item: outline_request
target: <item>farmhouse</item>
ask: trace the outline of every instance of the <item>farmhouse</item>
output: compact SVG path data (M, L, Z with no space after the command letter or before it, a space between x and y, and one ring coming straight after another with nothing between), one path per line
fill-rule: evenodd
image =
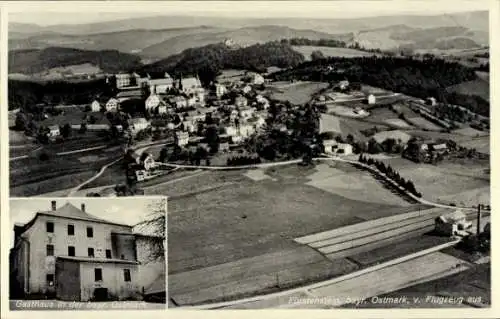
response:
M435 106L437 103L436 99L433 97L428 97L425 102L427 103L424 103L431 106Z
M215 94L217 98L221 98L223 95L227 93L227 89L226 86L217 83L216 85L215 83Z
M338 85L338 87L342 90L346 90L349 86L349 81L345 80L341 81L340 81Z
M148 128L151 124L149 121L144 118L140 117L142 118L133 118L128 120L129 128L130 131L134 134L142 130L144 130Z
M91 103L90 107L92 112L100 112L101 110L101 104L96 100L95 100Z
M133 76L133 75L126 73L115 74L116 80L116 87L119 89L131 86L131 82L133 82L133 80L131 80Z
M243 87L242 90L243 93L246 94L250 93L252 91L252 87L249 85L247 85Z
M257 73L253 72L250 72L246 74L245 79L248 82L252 84L259 85L264 84L265 81L263 76Z
M28 298L35 295L38 299L54 297L60 300L73 301L142 299L141 291L153 283L152 279L161 276L162 268L146 266L148 250L151 246L151 241L143 236L139 239L132 226L111 222L88 214L83 203L80 209L68 203L61 207L57 207L56 201L52 201L50 210L39 210L27 224L15 224L14 229L14 246L10 251L10 284L11 296L15 298Z
M376 103L376 98L373 94L369 94L371 95L368 95L367 99L367 103L370 105L372 105Z
M456 210L455 212L440 216L436 218L435 223L435 229L437 233L447 236L451 236L458 235L461 233L463 234L464 231L472 226L472 223L466 220L466 216L461 210Z
M189 142L189 136L188 132L184 132L178 131L175 134L175 140L177 145L182 147L183 146L187 145Z
M115 98L110 98L106 104L105 106L105 110L108 112L113 112L118 110L119 106L119 101Z
M48 127L47 137L52 138L50 137L55 137L60 136L60 129L58 125L53 125Z
M337 141L333 140L324 140L323 143L325 153L329 154L344 155L351 155L353 152L353 148L351 144L343 143L338 143Z
M152 155L146 152L143 152L140 157L139 159L140 163L144 168L145 170L149 170L155 167L155 161Z
M246 107L248 102L248 100L244 97L240 95L241 96L236 97L234 102L235 106L239 108Z

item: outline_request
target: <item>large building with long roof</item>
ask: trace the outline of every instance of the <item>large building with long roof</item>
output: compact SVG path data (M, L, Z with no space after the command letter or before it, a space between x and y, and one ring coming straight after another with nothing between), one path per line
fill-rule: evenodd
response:
M33 218L25 224L15 224L14 229L14 246L10 252L10 299L41 298L55 298L60 300L77 301L119 300L143 299L149 293L165 295L165 283L158 287L156 281L165 274L165 262L152 264L146 259L151 246L157 239L147 235L135 233L132 226L108 221L87 213L83 203L80 209L69 203L57 208L57 201L52 201L50 210L43 210L36 212ZM153 292L147 290L154 286Z

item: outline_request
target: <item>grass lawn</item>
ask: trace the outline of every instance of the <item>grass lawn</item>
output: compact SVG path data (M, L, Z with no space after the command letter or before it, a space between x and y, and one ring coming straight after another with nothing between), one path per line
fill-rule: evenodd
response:
M422 129L427 130L439 131L443 129L442 128L431 122L421 117L407 117L408 122L413 125Z
M232 297L272 291L278 281L280 286L291 286L337 275L353 268L354 264L342 259L330 261L293 242L294 238L384 216L388 216L415 210L415 206L402 207L392 204L372 203L368 205L364 202L344 197L304 184L312 178L318 178L318 170L294 165L267 169L263 173L271 178L259 179L244 176L248 171L209 172L172 184L150 188L148 195L169 195L168 233L169 239L169 276L170 294L177 298L177 303L186 303L226 299ZM347 165L336 169L359 174L355 169ZM342 263L336 267L329 263Z
M311 60L311 53L314 51L321 51L325 57L358 57L378 55L378 54L347 48L339 48L316 46L293 46L293 49L303 54L306 60Z
M300 82L298 83L292 83L285 87L280 88L280 91L273 91L271 98L282 101L289 101L293 104L304 104L310 101L313 94L324 88L328 87L328 83L316 82Z
M461 83L453 86L448 87L446 90L449 92L453 92L461 94L471 95L475 95L479 96L488 102L490 99L490 88L489 81L478 78L478 79Z
M368 119L379 122L384 122L388 120L389 119L397 119L397 114L393 112L387 107L380 107L376 108L370 109L370 115Z
M21 197L41 195L47 193L54 192L59 190L68 189L74 187L95 175L96 171L83 171L79 172L71 173L52 177L48 179L37 182L30 183L17 186L10 187L10 196L15 197Z
M436 166L427 164L417 164L402 158L391 158L383 161L390 164L394 169L398 171L403 178L412 180L418 190L422 193L424 198L433 201L443 201L449 196L477 189L483 189L490 186L490 178L488 174L485 170L489 168L489 163L485 160L474 160L464 161L463 163L446 161L440 163Z

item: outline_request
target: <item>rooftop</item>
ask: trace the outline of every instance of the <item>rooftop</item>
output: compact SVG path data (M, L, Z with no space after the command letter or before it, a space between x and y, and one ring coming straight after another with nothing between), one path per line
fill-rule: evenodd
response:
M56 258L59 260L66 260L82 262L97 263L114 263L129 264L138 265L137 261L126 260L120 259L114 259L85 257L67 256L57 256Z

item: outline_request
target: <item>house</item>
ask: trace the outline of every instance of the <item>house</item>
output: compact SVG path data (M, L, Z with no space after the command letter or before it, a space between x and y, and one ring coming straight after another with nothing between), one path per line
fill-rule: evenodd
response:
M243 107L245 108L241 108L239 112L240 117L244 120L247 120L251 118L255 111L255 109L251 107Z
M181 146L181 147L187 145L189 142L189 136L188 132L177 131L175 134L176 145Z
M253 125L247 124L243 124L239 126L239 135L244 138L248 137L254 133L255 131L255 129Z
M435 219L435 229L436 233L447 236L466 235L466 230L472 227L472 223L466 220L466 215L460 210L455 210L457 211L440 216Z
M436 106L437 102L436 98L432 97L428 97L425 102L425 104L432 106Z
M101 104L98 102L100 101L94 100L91 104L90 106L91 112L100 112L101 110Z
M168 106L164 99L160 95L156 94L156 90L154 87L153 90L148 98L146 99L145 104L145 110L151 113L156 112L159 114L162 114L167 113Z
M14 224L14 243L10 253L10 296L17 299L42 298L55 298L59 300L72 301L138 300L142 299L141 291L152 284L151 278L159 276L166 271L160 267L151 268L147 266L148 248L153 243L146 238L138 239L132 226L109 221L86 213L85 203L78 208L68 203L58 208L56 201L52 201L50 209L37 211L32 219L24 224Z
M269 100L261 95L257 95L256 98L257 103L261 105L264 109L268 109L270 105Z
M219 144L219 152L228 152L230 149L229 143L225 142Z
M246 81L252 84L259 85L264 84L265 82L264 77L261 75L257 73L253 72L248 72L245 77L245 81Z
M183 128L184 126L184 131L191 133L195 132L196 129L194 121L190 118L188 117L182 122Z
M190 107L194 106L197 102L197 100L196 96L192 95L187 98L187 106Z
M373 94L369 94L367 98L367 103L370 105L372 105L376 103L376 98Z
M140 117L142 118L133 118L128 120L129 128L130 131L134 134L135 134L140 131L147 129L151 125L150 121L146 120L147 119Z
M132 78L131 74L121 73L115 75L116 79L116 87L119 89L130 86L131 82L131 78Z
M195 122L202 122L206 120L206 113L200 110L194 110L188 112L188 117L189 117Z
M238 128L235 126L226 126L225 128L224 126L225 135L230 136L234 136L238 135Z
M338 85L338 87L342 90L346 90L349 86L349 81L345 80L341 81L340 81Z
M110 98L106 104L105 106L105 110L108 112L115 112L118 110L119 106L119 101L115 98Z
M245 94L247 94L251 92L252 91L252 87L250 85L246 85L242 88L242 92Z
M264 118L258 116L258 117L251 118L247 123L253 126L255 130L258 130L264 126L266 121L265 120Z
M248 102L248 100L244 97L240 95L241 96L236 97L234 102L235 106L239 108L246 107Z
M58 125L52 125L48 127L47 137L51 138L54 137L60 136L60 129Z
M179 80L180 84L178 89L182 91L183 93L188 94L204 91L200 81L198 77L189 77L187 78L182 78Z
M140 163L144 168L147 172L148 171L155 167L156 165L155 161L153 157L150 153L144 152L143 152L140 157L139 159Z
M333 140L324 140L323 143L325 153L329 154L342 155L351 155L353 152L353 148L351 144L343 143L338 143L337 141Z
M337 151L336 150L338 143L337 141L332 139L333 140L323 140L324 152L328 154L333 154Z
M157 107L157 113L160 114L166 114L168 111L168 106L166 104L162 104Z
M135 90L125 90L118 93L117 92L116 99L120 102L122 102L131 99L138 99L142 98L142 90L138 89L133 89Z
M221 98L223 95L227 93L227 89L226 86L217 83L216 85L215 83L215 94L217 98Z
M448 147L446 143L441 143L437 144L433 144L432 146L432 150L440 154L444 154L444 153L448 152Z
M147 84L151 92L153 90L158 94L167 94L174 86L174 81L167 72L166 74L165 72L165 78L156 79L152 79L148 80Z
M175 107L177 109L182 109L187 107L187 101L185 97L181 96L174 96L176 97L172 97L169 99L169 103Z

